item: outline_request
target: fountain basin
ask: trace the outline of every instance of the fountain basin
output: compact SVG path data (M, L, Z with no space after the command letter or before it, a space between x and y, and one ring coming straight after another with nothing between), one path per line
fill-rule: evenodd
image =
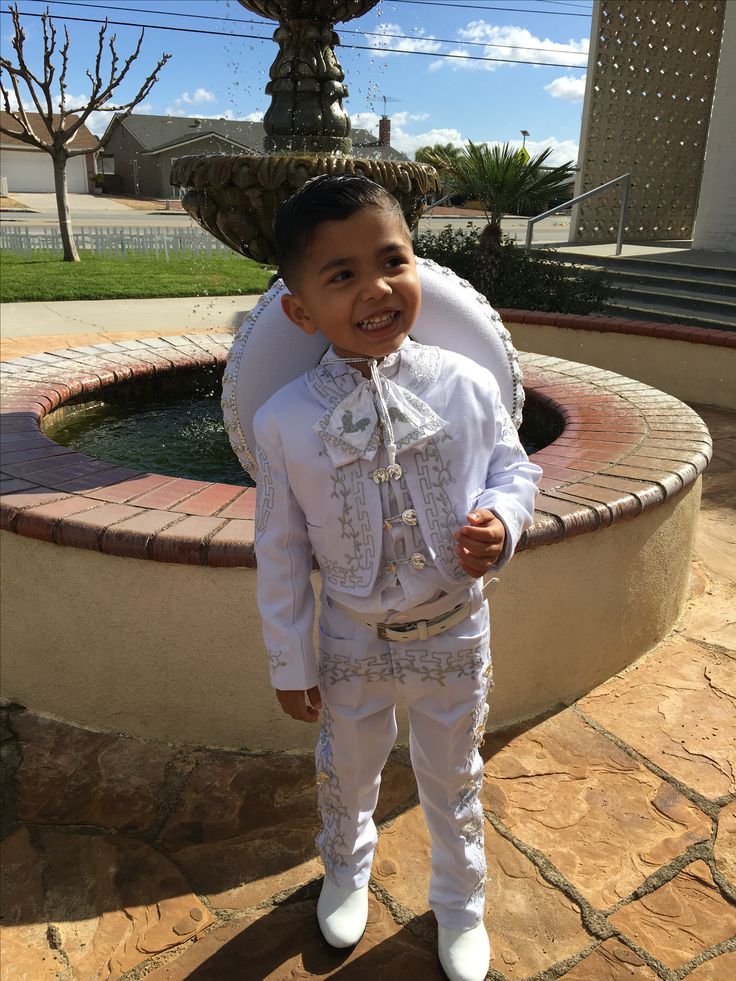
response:
M425 196L439 192L440 184L435 170L429 166L407 161L368 160L324 153L255 156L235 155L196 155L179 157L173 163L170 179L171 185L183 188L182 205L192 218L224 244L258 262L275 264L274 222L277 209L308 180L322 174L360 174L380 184L397 198L410 228L417 223Z
M132 376L161 376L224 363L232 337L228 334L165 338L93 346L18 359L3 366L4 410L1 500L4 623L3 684L5 697L77 724L181 743L256 749L301 749L313 743L314 731L280 714L269 686L255 600L253 525L255 493L252 489L146 473L86 457L55 444L39 430L45 416L80 393L90 394ZM693 411L671 396L611 372L539 355L521 355L528 400L562 416L566 428L554 442L532 457L545 469L537 517L492 598L496 687L489 726L498 728L576 699L652 647L678 618L684 601L701 474L712 452L707 428Z

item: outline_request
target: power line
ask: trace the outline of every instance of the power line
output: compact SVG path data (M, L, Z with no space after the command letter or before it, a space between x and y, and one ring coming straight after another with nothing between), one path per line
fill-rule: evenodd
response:
M499 10L515 12L543 14L551 16L573 16L590 18L590 14L576 13L563 11L508 7L503 6L491 7L479 4L459 3L449 3L444 0L392 0L396 3L402 3L415 5L438 6L447 9L465 9L482 10L486 12L493 12Z
M415 36L382 32L359 31L341 27L340 33L371 37L416 41L435 41L439 43L479 47L531 51L550 51L550 48L522 45L514 45L491 42L441 38L434 36ZM147 8L134 8L117 6L110 4L83 3L78 0L51 0L55 5L71 6L102 10L130 10L162 16L168 16L168 12ZM184 13L179 15L187 18L212 20L224 23L246 23L265 27L264 21L244 18L224 18L220 16ZM573 48L557 47L551 50L561 53L578 54L587 58L587 52L581 52ZM50 0L31 0L29 1L47 5ZM377 50L394 50L377 48Z
M549 67L585 70L587 66L565 64L557 62L547 62L524 59L516 59L413 50L378 48L370 45L342 44L341 47L348 49L369 51L375 54L404 54L456 60L535 65L542 67ZM88 18L63 14L57 16L58 20L99 24L108 23L113 26L126 26L144 29L233 38L240 38L271 41L270 37L239 32L227 32L171 26L166 26L109 20L105 21L98 18ZM45 15L26 11L19 11L21 16L41 18ZM0 14L11 12L7 9L1 9Z
M585 9L590 11L591 8L586 3L579 3L574 0L543 0L547 3L575 8L581 10Z

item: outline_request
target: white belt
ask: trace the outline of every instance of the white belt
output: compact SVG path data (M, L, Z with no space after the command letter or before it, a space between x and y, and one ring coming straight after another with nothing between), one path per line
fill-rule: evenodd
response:
M331 596L331 602L349 617L369 629L374 630L380 639L401 642L408 642L414 640L426 640L444 632L470 615L472 608L472 601L465 602L433 618L417 620L395 625L391 625L362 618L351 609L337 602ZM499 581L496 577L485 581L481 591L482 597L486 598L493 588Z

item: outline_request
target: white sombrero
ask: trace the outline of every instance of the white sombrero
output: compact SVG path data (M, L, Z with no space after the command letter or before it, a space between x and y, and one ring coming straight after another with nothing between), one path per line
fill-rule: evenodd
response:
M280 278L260 299L241 327L229 352L223 379L222 405L226 428L233 448L245 470L255 479L257 473L252 422L255 412L276 391L317 364L329 345L320 334L307 335L292 324L282 311L280 299L288 290ZM498 381L502 400L517 428L521 423L524 394L518 359L509 334L497 313L480 293L450 270L429 260L417 258L417 268L422 290L421 313L410 335L418 342L433 345L465 355L490 370Z

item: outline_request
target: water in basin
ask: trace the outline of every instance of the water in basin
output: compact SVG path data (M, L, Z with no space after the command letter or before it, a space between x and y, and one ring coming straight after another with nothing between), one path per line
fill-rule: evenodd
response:
M47 417L43 431L55 441L76 451L109 462L142 470L203 481L253 486L253 482L237 460L224 428L220 401L222 368L213 368L178 374L149 381L134 381L109 387L95 400L68 404ZM527 453L533 453L554 440L563 429L557 417L527 401L520 434Z

